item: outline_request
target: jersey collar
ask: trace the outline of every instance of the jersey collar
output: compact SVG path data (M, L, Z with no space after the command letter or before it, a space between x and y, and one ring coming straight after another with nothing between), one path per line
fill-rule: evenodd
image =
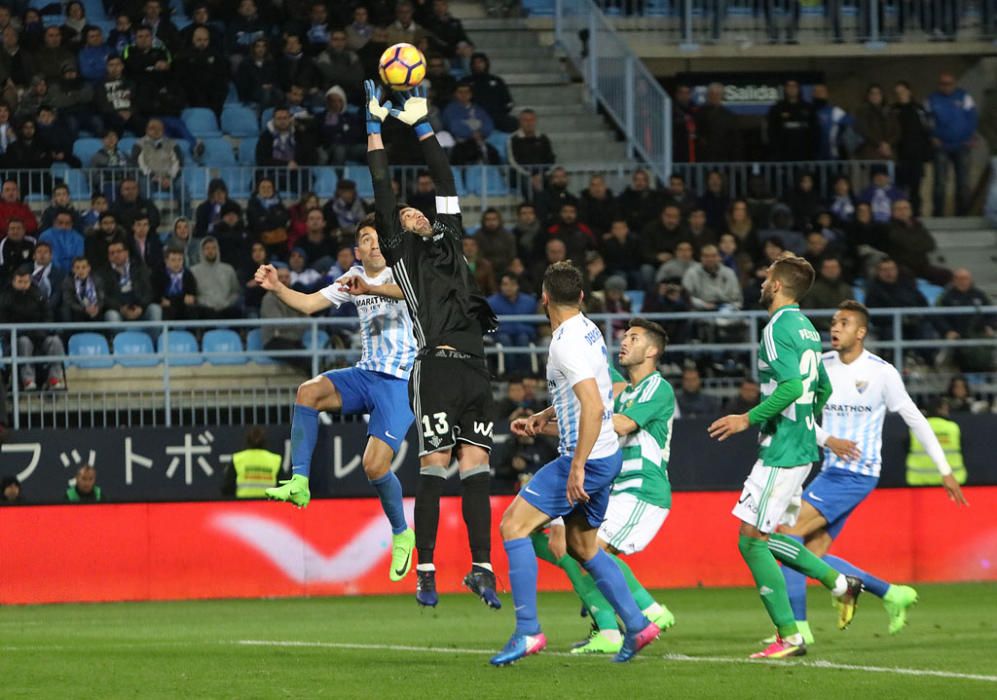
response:
M632 392L637 390L637 388L642 386L655 376L663 378L659 371L656 370L649 374L636 385L629 384L627 388L627 392Z
M792 304L787 304L777 308L772 312L771 316L775 316L779 312L783 310L790 309L794 309L799 310L799 303L790 303Z

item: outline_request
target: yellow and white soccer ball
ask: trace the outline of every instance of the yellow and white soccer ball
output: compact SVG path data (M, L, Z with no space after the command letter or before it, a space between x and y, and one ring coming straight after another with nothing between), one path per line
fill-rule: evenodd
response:
M399 43L390 47L383 52L379 60L379 74L382 81L385 85L394 90L409 90L414 88L422 82L426 74L426 59L418 48L408 43Z

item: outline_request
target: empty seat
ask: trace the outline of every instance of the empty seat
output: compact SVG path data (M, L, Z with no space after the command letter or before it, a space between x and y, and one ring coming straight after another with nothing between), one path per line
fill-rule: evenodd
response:
M257 137L246 137L241 140L239 144L239 162L244 165L255 165L255 151L258 139Z
M205 354L205 359L209 364L218 365L240 365L247 363L247 357L243 352L243 348L240 336L235 331L228 329L214 329L205 333L202 340L202 350ZM212 353L230 353L228 354L219 354L212 356Z
M204 153L202 158L204 165L216 167L219 166L236 165L236 160L232 144L225 138L204 138Z
M113 341L114 358L117 363L125 367L151 367L159 364L159 359L152 357L132 357L138 355L153 355L155 351L151 339L147 333L139 331L122 331L115 335Z
M929 306L934 306L938 298L943 293L944 288L933 284L923 279L918 279L916 284L919 291L923 294L927 301Z
M374 195L373 185L369 169L365 166L347 166L345 170L345 178L354 181L357 187L357 195L362 198L372 198Z
M188 108L183 110L181 117L193 135L199 138L214 137L218 137L222 135L219 129L216 117L212 110L205 108Z
M110 350L106 339L102 334L91 332L74 333L69 340L69 354L71 358L69 364L85 369L96 368L107 368L112 367L114 363L110 356Z
M80 169L72 169L64 164L53 164L51 171L56 181L61 181L69 187L71 197L76 200L89 199L91 195L90 180Z
M252 171L248 168L240 166L230 166L228 167L222 167L217 169L217 177L221 179L225 182L228 189L230 198L237 199L247 199L251 196L252 175Z
M207 194L207 188L210 174L208 168L197 166L187 166L182 169L183 182L187 192L190 194L191 198L196 200L206 198Z
M89 167L91 160L96 152L102 147L102 141L97 138L80 138L75 141L73 147L73 154L80 160L83 167Z
M158 351L161 353L165 352L168 356L170 366L196 366L202 364L203 359L198 353L198 344L193 334L184 330L171 330L161 334L158 339L157 344Z
M262 329L256 328L249 331L246 341L246 351L253 354L251 358L256 364L276 364L276 360L263 352Z
M485 141L495 148L499 156L501 164L507 163L508 147L508 143L512 134L494 130Z
M237 103L233 104L229 103L224 106L221 118L221 128L224 133L239 138L259 135L260 130L258 119L255 110Z
M631 305L631 314L639 314L643 306L645 298L645 293L643 290L635 289L626 291L626 297L630 299Z
M313 335L312 329L308 328L304 333L302 337L302 343L307 350L320 350L326 348L329 344L330 338L328 332L322 329L318 329Z
M272 118L275 108L270 107L265 109L264 109L260 116L260 129L262 130L267 128L267 124Z
M502 174L502 169L497 167L483 166L470 166L464 170L464 183L468 192L475 195L504 196L509 194L509 188Z
M314 183L314 191L319 198L330 198L334 195L337 182L337 177L333 168L329 167L320 167L312 169L315 176Z

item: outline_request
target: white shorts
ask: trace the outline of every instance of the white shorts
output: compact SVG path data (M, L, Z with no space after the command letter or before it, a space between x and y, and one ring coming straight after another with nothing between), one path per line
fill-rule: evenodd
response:
M795 524L800 510L803 485L812 468L811 464L795 467L768 467L757 461L749 474L740 497L732 512L737 518L767 534L771 534L781 525L791 526Z
M599 530L598 537L620 552L629 555L642 551L653 539L667 518L670 511L644 501L629 493L621 493L610 497L604 521Z

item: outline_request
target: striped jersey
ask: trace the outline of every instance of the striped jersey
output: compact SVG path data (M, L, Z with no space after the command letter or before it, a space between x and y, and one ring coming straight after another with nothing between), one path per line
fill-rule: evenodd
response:
M361 359L356 366L361 369L377 372L408 380L416 355L416 344L414 339L412 322L404 301L373 295L353 296L341 290L338 282L321 289L320 293L337 307L345 303L352 302L356 305L360 322L362 353ZM345 275L363 278L370 285L395 284L392 269L386 268L375 277L370 277L361 266L354 266Z
M671 508L671 490L667 471L675 410L675 396L671 385L657 372L653 372L635 386L628 385L616 399L614 410L634 421L639 429L619 439L623 455L622 470L613 485L612 494L629 493L646 502L662 508Z
M589 459L599 459L611 456L619 450L618 439L612 424L613 406L613 393L609 367L608 353L601 330L581 313L560 324L554 333L549 348L549 356L547 368L548 392L556 414L560 436L559 454L572 457L577 444L581 411L580 403L573 390L574 385L591 378L596 380L603 404L601 431L589 455Z
M880 474L883 425L886 412L908 413L910 408L916 409L896 368L878 356L866 350L848 365L841 361L837 351L823 354L823 362L834 389L822 413L822 429L831 436L854 441L862 453L858 461L848 461L836 456L830 449L826 449L822 469L841 469L854 473L878 478Z
M828 380L822 366L820 337L807 317L801 313L798 305L792 304L777 309L764 328L758 359L759 382L763 401L773 394L780 383L799 379L803 385L803 394L779 414L761 424L759 434L759 458L765 467L791 467L808 465L820 459L815 430L815 393L820 382Z

